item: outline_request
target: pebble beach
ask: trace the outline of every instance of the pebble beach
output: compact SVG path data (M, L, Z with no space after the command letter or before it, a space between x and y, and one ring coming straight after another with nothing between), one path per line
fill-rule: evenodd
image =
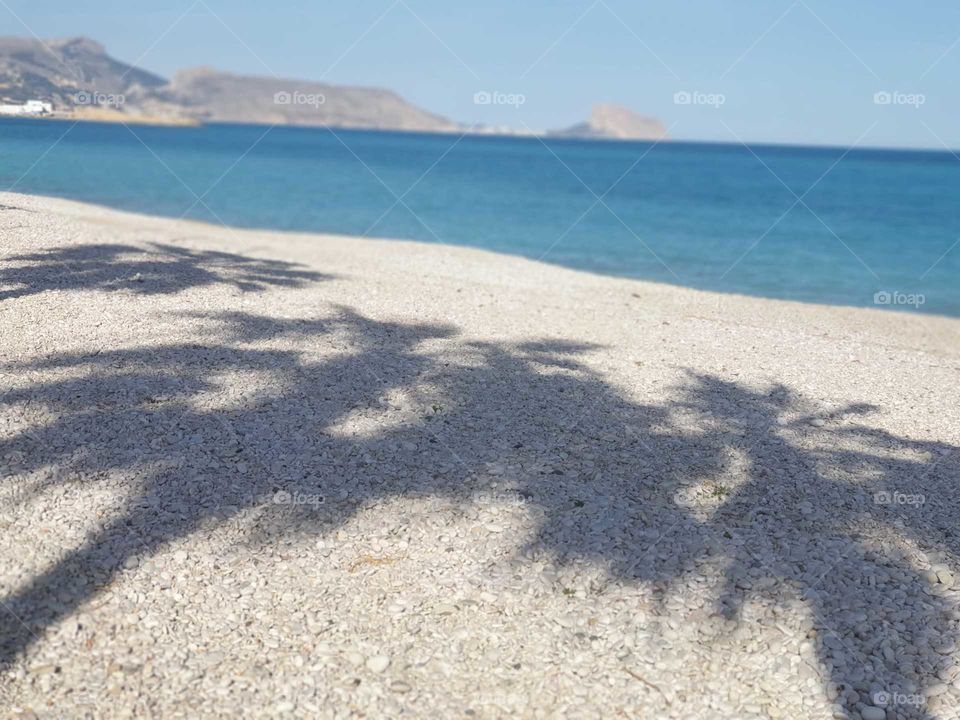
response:
M426 243L246 230L130 214L64 200L0 192L0 711L13 718L447 717L960 719L960 320L931 315L775 301L595 275L484 251Z

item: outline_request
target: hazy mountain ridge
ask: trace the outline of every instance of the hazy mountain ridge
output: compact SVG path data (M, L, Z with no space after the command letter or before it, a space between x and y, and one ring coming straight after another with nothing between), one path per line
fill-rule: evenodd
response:
M590 139L627 139L660 140L668 137L666 128L659 119L638 114L625 107L612 104L599 104L594 107L589 120L566 129L549 133L551 135L559 137L572 137Z
M114 59L107 54L103 46L88 38L72 38L43 41L29 38L11 37L0 37L0 96L9 101L22 102L31 99L49 100L58 109L70 108L76 104L75 94L82 91L110 94L134 93L164 85L166 81L161 77Z
M435 131L454 131L458 127L455 123L414 106L392 91L372 88L341 86L302 80L234 75L206 68L199 68L179 72L157 95L159 99L182 108L184 113L197 120L225 122L253 122L298 125L324 125L360 128Z
M43 41L29 38L0 37L0 101L22 103L33 98L50 102L58 114L88 118L146 120L253 123L435 132L469 132L479 134L522 134L483 126L468 127L417 107L393 91L375 88L343 86L314 81L238 75L207 68L181 70L170 80L112 58L101 44L83 37ZM546 134L559 137L657 139L666 136L662 123L617 106L598 105L588 122Z
M101 44L86 38L43 41L28 38L0 37L0 99L17 104L32 99L50 101L57 113L87 112L98 109L110 112L114 120L118 111L132 118L146 117L206 121L266 123L448 132L458 129L457 124L414 106L392 91L312 82L235 75L204 68L181 71L170 81L112 58Z

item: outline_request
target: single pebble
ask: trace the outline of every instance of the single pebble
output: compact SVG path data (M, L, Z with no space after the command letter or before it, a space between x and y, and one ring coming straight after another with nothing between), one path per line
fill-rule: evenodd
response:
M359 652L353 651L354 652L349 652L346 656L347 661L352 665L356 667L363 663L363 656Z
M376 655L367 659L366 666L371 672L378 673L384 672L390 664L390 658L384 655Z

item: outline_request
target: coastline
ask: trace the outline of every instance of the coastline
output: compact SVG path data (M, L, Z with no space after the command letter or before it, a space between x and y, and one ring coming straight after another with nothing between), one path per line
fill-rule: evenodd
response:
M47 116L36 117L31 119L49 120L65 122L83 122L158 126L163 127L201 127L204 123L188 118L152 116L148 115L134 115L106 108L88 108L86 109L79 109L69 113L57 113Z
M370 716L555 715L694 717L795 716L830 719L864 663L873 663L888 688L914 684L931 717L958 705L960 688L939 681L943 643L960 638L960 571L952 528L960 509L960 319L728 295L588 273L483 250L428 243L240 229L133 214L63 199L0 192L0 378L1 531L19 539L0 552L0 663L12 673L0 689L0 703L79 714L81 699L109 717L136 713L148 697L154 714L312 716L339 706ZM881 655L865 627L882 628L900 622ZM923 507L881 500L924 497Z
M767 303L773 303L772 308L782 305L781 312L788 312L788 308L795 308L802 314L801 307L843 309L890 315L897 315L960 322L960 318L934 313L923 313L891 308L825 303L813 301L775 298L759 295L697 288L676 283L642 279L561 265L542 260L464 245L425 241L372 236L356 236L314 231L288 230L228 225L118 209L105 205L64 197L0 192L13 197L34 198L48 203L47 207L82 218L99 216L106 219L111 212L118 221L123 220L130 223L146 222L188 224L215 229L227 230L236 238L240 234L260 234L266 237L285 238L298 238L300 242L309 243L311 238L340 243L359 243L358 249L365 243L387 243L389 248L404 244L413 247L441 247L456 253L463 251L465 259L471 253L517 261L615 282L636 283L643 287L671 288L697 294L704 297L729 298L741 301L756 301L760 303L753 309L763 313ZM856 322L856 314L851 319Z
M541 139L559 143L591 143L647 145L665 143L672 145L693 147L716 146L743 147L743 143L723 138L674 137L655 139L571 136L544 131L525 131L515 130L500 132L483 129L471 130L469 124L447 130L414 129L341 125L318 125L291 123L280 123L275 127L315 129L329 128L354 132L387 133L410 135L444 136L465 134L473 138L489 138L495 140L530 140ZM818 151L829 153L840 151L915 154L950 157L959 150L939 145L851 145L847 144L790 142L782 140L762 139L746 143L750 148L807 151ZM85 122L136 123L193 127L205 127L211 125L238 125L267 128L272 126L269 122L206 121L182 118L125 115L121 118L82 118L67 114L55 114L44 116L5 115L0 118L7 120L27 119L34 120L71 120Z
M929 353L960 362L960 319L946 316L768 298L732 293L723 293L671 284L602 274L478 248L420 241L222 226L196 220L147 215L69 199L0 192L0 206L12 206L125 234L142 235L147 227L188 250L247 254L260 259L294 263L322 271L344 272L361 284L368 281L379 284L387 277L403 277L412 285L425 279L442 284L445 293L461 293L471 285L480 286L490 299L510 300L519 307L526 301L510 297L530 293L562 313L593 312L609 317L627 314L616 323L619 328L641 316L647 319L701 321L717 325L796 335L798 340L811 339L864 343L883 347ZM592 335L607 328L576 322L575 329ZM604 332L597 342L615 343L615 338ZM566 318L558 320L558 327L570 326ZM402 304L408 298L395 297Z

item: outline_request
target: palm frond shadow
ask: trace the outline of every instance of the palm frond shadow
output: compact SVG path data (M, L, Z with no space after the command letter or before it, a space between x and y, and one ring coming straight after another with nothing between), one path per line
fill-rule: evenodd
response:
M0 301L33 295L49 290L84 290L127 291L142 295L173 294L184 290L226 283L244 292L257 292L272 287L294 287L329 278L286 261L258 259L234 253L205 250L192 250L170 244L153 242L139 246L130 244L106 243L91 245L70 245L4 257L4 266L0 268Z
M289 532L329 533L369 501L402 496L444 496L463 503L485 488L484 469L494 465L543 520L533 541L517 550L518 563L531 552L548 554L558 562L595 562L617 581L652 583L666 596L708 561L723 565L723 586L712 599L715 614L735 622L753 600L806 603L821 664L844 698L880 691L922 692L950 659L936 648L957 638L956 609L919 569L877 540L874 529L893 530L922 547L956 558L955 501L957 447L903 438L860 424L876 408L855 402L829 417L829 429L810 426L816 405L783 385L760 390L712 376L692 373L659 404L640 404L591 370L583 359L594 347L536 340L514 346L459 342L454 326L376 321L345 307L319 319L281 320L239 312L208 317L209 333L196 342L114 350L94 356L64 354L1 368L9 374L45 369L47 379L0 393L0 408L40 408L56 420L28 425L0 439L0 455L14 470L5 483L57 469L19 495L24 503L53 484L110 470L131 476L125 507L65 557L3 597L0 624L1 661L10 663L53 625L85 603L113 578L127 558L161 552L166 543L256 505L278 516ZM338 430L357 414L395 413L389 398L398 391L423 399L422 413L351 438ZM270 504L277 492L324 494L328 501L319 512ZM877 494L894 490L926 497L923 507L877 503ZM260 378L242 394L224 378ZM206 403L204 399L227 392L231 403Z

